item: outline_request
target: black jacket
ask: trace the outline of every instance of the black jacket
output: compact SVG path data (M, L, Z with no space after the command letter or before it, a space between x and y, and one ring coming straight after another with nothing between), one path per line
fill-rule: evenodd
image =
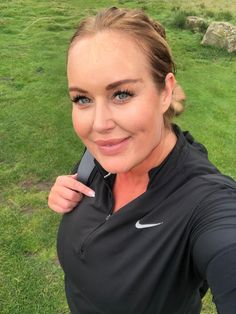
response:
M58 256L64 271L67 298L72 314L200 314L201 302L199 288L206 279L211 287L219 313L228 314L236 314L236 185L233 180L223 175L209 162L205 148L194 141L189 133L183 133L175 126L178 139L173 150L162 164L149 172L150 181L146 192L113 214L112 210L114 205L112 191L115 175L104 177L107 173L97 162L88 183L96 192L96 198L84 197L82 202L71 212L63 216L58 234Z

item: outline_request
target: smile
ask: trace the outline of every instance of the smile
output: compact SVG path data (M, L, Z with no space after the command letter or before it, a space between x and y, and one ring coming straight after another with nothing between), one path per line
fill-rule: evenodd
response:
M102 154L107 155L115 155L122 152L127 146L130 139L130 137L126 137L128 138L115 139L105 140L99 140L95 141L96 144L98 149Z

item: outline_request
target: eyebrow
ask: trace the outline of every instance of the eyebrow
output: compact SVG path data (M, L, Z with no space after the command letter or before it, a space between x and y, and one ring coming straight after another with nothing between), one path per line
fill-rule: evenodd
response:
M126 79L117 81L110 84L106 86L105 90L110 90L115 88L123 84L132 83L136 83L144 81L140 78L141 79ZM86 94L87 93L89 92L78 87L69 87L69 91L75 91Z
M88 93L87 91L82 89L78 87L69 87L69 91L76 91L81 93L85 93L83 94Z
M123 84L130 83L135 83L144 81L140 78L141 79L128 79L120 80L116 82L110 84L106 86L106 90L110 90L115 88Z

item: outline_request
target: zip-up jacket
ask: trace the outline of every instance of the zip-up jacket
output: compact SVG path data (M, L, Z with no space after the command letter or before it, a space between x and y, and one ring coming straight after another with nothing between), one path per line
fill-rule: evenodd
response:
M88 184L97 193L95 198L84 197L74 210L63 216L58 233L58 256L65 274L65 286L68 303L72 314L199 314L201 309L201 300L199 289L205 280L209 283L219 314L236 314L236 184L231 178L224 176L208 161L206 149L195 141L188 132L182 133L178 126L173 126L178 139L174 148L162 164L149 171L149 184L145 192L113 214L114 200L112 190L116 175L107 176L107 172L95 161L95 166L90 176Z

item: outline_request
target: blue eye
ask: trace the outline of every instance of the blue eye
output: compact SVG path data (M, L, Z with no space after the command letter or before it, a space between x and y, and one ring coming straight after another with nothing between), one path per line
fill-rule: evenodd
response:
M133 93L132 92L128 90L122 90L124 91L119 90L121 91L116 91L113 96L113 98L114 98L120 101L124 101L128 99L128 98L133 96L135 94Z
M78 104L84 104L82 105L90 103L91 101L88 97L79 95L78 95L71 99L72 102Z

